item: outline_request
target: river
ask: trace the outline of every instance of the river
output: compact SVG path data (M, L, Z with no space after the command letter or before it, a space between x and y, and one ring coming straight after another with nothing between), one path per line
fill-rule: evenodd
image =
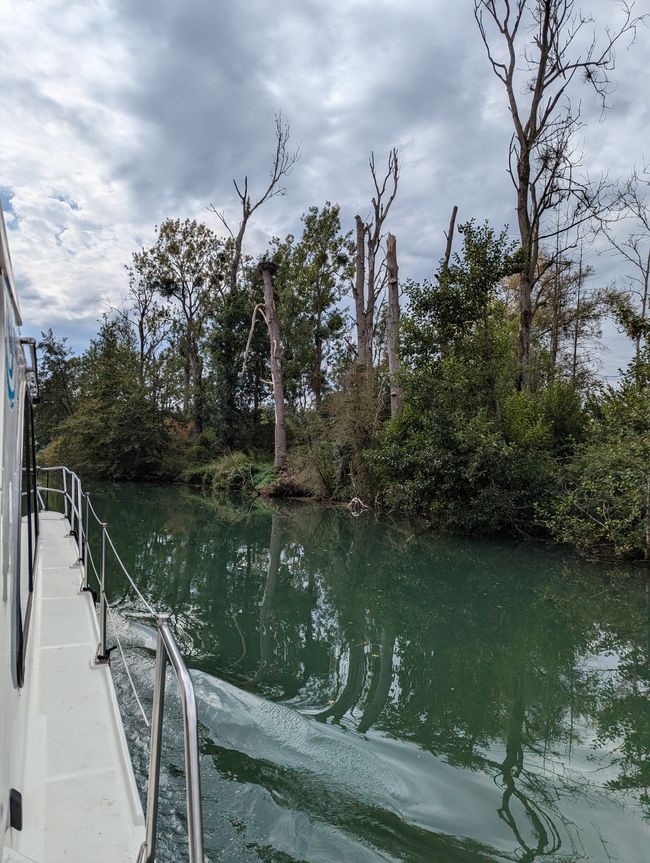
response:
M642 570L588 563L541 545L417 536L410 526L309 503L281 504L213 499L182 488L151 485L93 484L93 502L143 593L155 607L171 612L172 624L194 678L199 703L206 854L210 861L255 861L471 863L496 860L645 863L650 845L650 601ZM158 860L173 861L186 857L180 706L172 686L166 709ZM154 629L117 568L110 562L108 580L113 619L147 711L151 705ZM146 787L148 736L116 650L111 661L140 790Z

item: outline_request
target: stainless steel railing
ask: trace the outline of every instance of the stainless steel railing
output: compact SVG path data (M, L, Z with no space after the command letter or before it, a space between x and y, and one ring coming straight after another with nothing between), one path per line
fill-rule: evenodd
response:
M193 682L169 624L169 615L156 612L143 595L124 565L109 535L106 522L100 520L91 502L90 495L84 492L79 477L65 466L36 468L38 472L61 477L61 487L39 484L38 491L45 508L49 508L49 493L62 496L64 515L70 522L70 533L75 539L78 551L78 563L83 569L83 590L89 590L89 563L93 569L99 585L99 626L100 634L96 657L96 663L110 663L110 649L107 645L107 612L110 608L106 594L107 552L109 548L140 600L156 621L157 631L153 701L150 726L151 734L146 811L146 837L138 856L137 863L153 863L155 857L160 780L160 767L167 663L171 665L178 680L182 708L189 854L189 863L204 863L197 706ZM94 518L101 531L99 572L95 564L89 539L90 516ZM134 687L139 706L143 709ZM133 682L126 666L132 686Z

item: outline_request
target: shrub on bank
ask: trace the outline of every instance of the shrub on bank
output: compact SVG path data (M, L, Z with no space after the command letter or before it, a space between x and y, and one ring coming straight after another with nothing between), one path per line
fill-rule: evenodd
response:
M592 556L632 559L650 558L650 357L643 355L631 365L619 390L609 389L594 407L594 414L587 439L579 449L574 459L565 466L562 491L539 508L540 518L556 539L574 546L582 553Z
M272 464L264 461L258 461L254 457L238 451L233 451L225 454L217 459L205 464L190 466L181 473L180 480L188 484L197 485L215 492L239 491L260 493L277 479L277 473Z

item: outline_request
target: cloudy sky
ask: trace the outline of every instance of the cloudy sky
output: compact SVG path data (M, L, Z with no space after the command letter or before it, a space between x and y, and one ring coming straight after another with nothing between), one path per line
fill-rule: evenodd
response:
M0 190L27 333L50 326L78 349L86 344L102 311L119 300L126 287L124 268L134 250L153 239L155 225L167 217L197 217L219 228L206 206L211 202L234 219L237 211L231 179L248 174L254 190L266 182L273 148L274 113L280 109L303 153L287 183L287 194L257 211L246 251L262 250L270 237L297 229L301 212L326 200L340 202L345 225L352 228L355 211L367 216L371 188L366 158L372 148L380 161L396 145L402 156L402 179L389 226L399 239L401 274L418 278L432 273L441 253L451 206L458 203L461 219L486 218L497 225L514 222L513 197L504 166L510 132L505 96L488 66L472 14L472 0L115 0L0 0ZM582 90L584 163L589 169L623 176L647 155L650 29L640 29L636 45L618 49L611 109L602 123L599 106ZM611 376L626 359L626 342L610 326L603 373ZM611 25L620 19L616 0L584 0L590 14ZM592 260L601 282L623 273L610 258L600 256ZM647 12L650 0L637 0L637 12Z

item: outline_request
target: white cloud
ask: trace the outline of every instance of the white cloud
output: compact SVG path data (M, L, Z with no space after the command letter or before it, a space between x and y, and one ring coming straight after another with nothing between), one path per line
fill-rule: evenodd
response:
M366 212L370 193L367 158L370 147L381 161L391 146L400 146L403 160L401 187L390 225L400 241L402 274L417 277L429 274L439 256L451 206L458 203L461 218L488 218L497 225L513 220L513 202L504 162L510 131L505 98L491 75L468 3L452 4L438 0L280 0L272 9L253 0L221 5L208 0L98 0L81 4L60 0L5 3L1 35L0 108L2 115L0 186L11 190L16 214L10 239L24 315L31 332L50 325L79 345L87 341L106 302L116 303L125 286L123 267L139 244L151 240L155 224L167 216L207 218L206 205L211 201L237 218L231 180L247 173L256 188L268 177L275 110L283 109L303 156L287 184L287 195L259 211L250 233L249 250L260 250L271 236L297 229L300 215L309 205L338 200L350 228L355 211ZM644 28L633 50L619 49L614 107L603 124L587 95L583 107L586 164L622 175L642 160L649 115L643 62L650 40ZM614 338L605 371L610 373L623 363L624 345ZM611 260L593 262L609 279L616 273ZM596 13L611 16L614 4L598 0Z

